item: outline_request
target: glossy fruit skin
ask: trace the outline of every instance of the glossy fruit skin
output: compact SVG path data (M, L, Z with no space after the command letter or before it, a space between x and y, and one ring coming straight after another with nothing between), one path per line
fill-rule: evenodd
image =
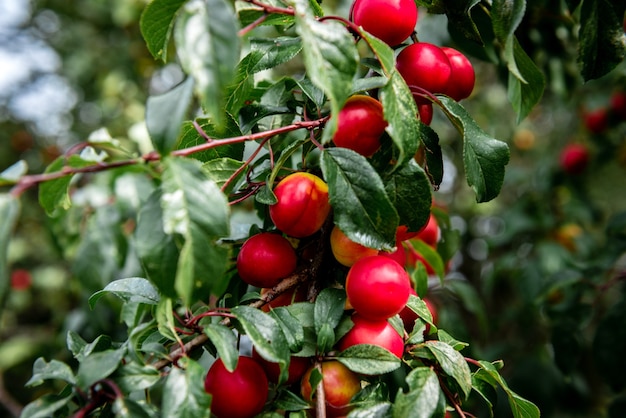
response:
M423 42L419 42L410 45L405 48L398 54L396 62L396 67L410 88L417 87L421 88L433 94L445 92L451 77L452 69L448 58L441 48L433 44ZM416 103L421 104L431 102L427 99L415 94L416 90L412 89Z
M363 95L356 95L349 98L338 115L337 129L333 137L333 141L336 146L351 149L360 154L366 157L370 157L380 148L381 144L380 139L384 132L387 125L383 115L383 108L381 103L377 100L369 96Z
M396 250L392 252L380 251L379 250L378 255L388 257L392 259L402 266L406 265L406 259L407 257L406 250L401 240L397 240L396 245Z
M287 306L293 303L306 301L307 291L306 286L300 286L293 289L287 291L279 295L268 303L264 304L261 308L264 312L269 312L271 309L283 306ZM269 288L262 288L259 294L263 295L269 291Z
M355 0L352 7L351 15L351 19L357 26L361 26L368 32L389 45L394 46L400 44L412 34L418 19L418 10L414 0Z
M260 287L272 287L279 283L281 279L288 276L295 270L297 263L297 257L294 249L287 239L278 234L272 233L261 233L248 238L243 244L237 257L237 267L239 275L243 281L253 286Z
M273 190L279 202L269 207L269 214L276 227L287 235L298 238L303 238L314 234L321 228L331 209L329 201L327 184L320 178L312 174L303 172L298 172L283 178Z
M361 390L361 385L360 378L353 372L341 363L335 360L326 361L321 364L322 372L322 381L326 403L326 412L328 417L338 417L346 415L352 408L349 404L353 396ZM306 401L313 404L315 400L309 380L312 371L315 366L311 366L304 375L301 382L301 394Z
M250 357L240 356L235 370L231 373L227 370L221 359L217 359L210 368L206 376L204 385L206 393L212 394L211 411L217 418L251 418L261 412L267 400L269 388L268 382L263 367Z
M354 326L342 338L339 342L338 347L341 351L358 344L372 344L386 349L394 354L397 358L402 358L404 351L404 342L402 337L387 320L380 320L372 321L367 319L356 313L351 316Z
M474 88L475 82L475 73L472 65L468 58L459 51L450 47L441 47L441 50L447 55L452 71L450 79L446 89L444 93L453 99L459 101L470 96Z
M388 257L377 255L360 259L351 267L348 273L345 286L348 299L351 305L360 315L371 320L383 320L395 315L403 309L408 299L411 285L409 276L400 264Z
M437 219L433 213L431 213L428 221L424 228L415 236L415 239L419 239L423 241L435 249L440 238L440 232Z
M576 144L568 144L562 151L560 155L560 164L563 171L571 175L581 174L588 166L590 156L587 147L581 144Z
M291 356L288 368L288 378L284 385L290 385L300 381L305 372L309 369L311 362L310 358L306 357L301 357ZM264 370L269 381L276 384L278 382L280 375L280 369L279 364L268 361L263 358L253 349L252 354L252 358L259 363Z
M425 103L421 103L418 97L416 100L417 101L418 111L419 117L421 122L427 125L431 124L433 117L433 112L434 114L432 103L429 102Z
M352 266L355 262L361 258L378 254L378 250L372 248L366 247L351 240L336 226L334 226L331 232L330 238L331 250L336 260L341 264L348 267Z
M600 134L606 131L608 127L608 111L604 108L599 108L592 111L585 112L583 115L583 120L586 128L592 133L596 134Z

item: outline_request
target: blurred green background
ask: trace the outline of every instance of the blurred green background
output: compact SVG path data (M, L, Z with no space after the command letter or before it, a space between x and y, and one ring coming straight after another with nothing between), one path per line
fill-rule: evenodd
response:
M465 356L506 362L503 373L512 389L537 404L545 417L622 417L626 398L626 304L623 284L626 274L626 120L614 109L616 97L626 93L626 65L622 64L604 78L583 84L577 68L576 19L560 13L560 2L528 0L527 15L517 33L523 47L543 71L548 85L542 101L525 120L518 123L507 98L505 73L488 54L449 35L444 17L421 14L417 32L421 40L455 46L468 54L476 68L477 82L474 94L462 103L487 133L510 144L511 157L501 195L492 202L478 205L462 174L460 141L457 133L438 110L431 127L439 134L445 155L445 180L434 198L450 215L459 243L443 286L434 279L431 294L439 310L440 326L459 339L471 343ZM131 151L146 151L144 110L146 97L166 90L181 80L183 74L175 64L159 64L150 57L139 32L138 20L146 1L134 0L3 0L0 4L0 172L20 160L27 162L30 173L39 173L60 154L103 127ZM113 299L89 309L86 298L113 279L140 273L137 262L124 243L132 226L133 199L150 191L130 177L122 181L102 172L74 197L74 207L64 217L47 217L37 203L36 190L29 190L22 200L22 215L8 249L13 286L0 312L0 416L16 415L21 407L51 388L47 385L26 389L35 358L71 360L64 340L71 329L88 341L103 333L114 337L123 332ZM569 174L559 164L563 148L572 142L585 145L591 158L581 174ZM349 2L324 1L325 9L347 17ZM601 129L589 125L589 113L605 110L607 119ZM510 416L505 400L495 408L495 417Z

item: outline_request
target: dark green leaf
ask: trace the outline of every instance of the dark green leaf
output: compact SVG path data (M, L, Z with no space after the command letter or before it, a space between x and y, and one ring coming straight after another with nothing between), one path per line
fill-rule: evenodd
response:
M292 392L288 390L280 390L277 395L277 398L273 402L277 409L288 411L298 411L310 408L310 404L306 402L299 396ZM293 418L293 413L288 416Z
M302 49L302 40L298 37L281 36L274 38L254 38L250 39L251 47L252 51L257 51L261 53L261 58L256 64L253 69L254 72L258 72L275 67L279 65L287 62L299 54Z
M171 297L177 296L174 287L174 280L179 253L179 249L174 235L165 233L163 217L163 211L161 205L162 193L161 189L157 189L142 206L138 215L137 225L133 238L136 250L146 275L162 294Z
M126 302L136 302L154 305L158 304L160 297L157 290L148 280L141 278L129 278L125 279L120 279L110 283L102 290L95 293L89 298L89 305L92 310L95 304L104 294L111 293L122 299Z
M423 169L416 164L407 164L402 169L395 171L392 175L385 179L385 189L399 216L399 224L407 226L407 231L412 232L417 232L428 222L432 201L432 196L430 183Z
M305 65L307 69L307 74L315 84L323 90L330 99L332 117L324 130L324 142L329 142L336 128L336 118L345 101L351 93L353 79L357 72L359 56L353 37L346 29L344 25L333 20L318 21L310 13L310 4L305 0L296 0L295 4L296 14L296 29L302 40Z
M368 44L370 46L378 61L383 74L388 77L395 71L395 57L393 49L383 41L365 31L362 34L364 39Z
M7 194L0 194L0 224L0 311L4 307L4 303L10 287L10 278L8 258L8 251L10 239L18 220L20 209L20 203L18 199L11 195Z
M443 281L445 274L445 266L443 261L441 257L434 248L429 245L423 241L418 239L413 239L415 240L410 240L407 244L412 246L416 252L420 254L424 259L432 268L439 278Z
M193 98L193 89L194 81L191 77L186 80L166 93L156 96L151 96L147 99L146 108L146 125L155 149L162 154L167 154L175 147L181 128L181 124L185 120Z
M434 190L438 190L440 185L443 180L443 176L444 172L443 167L443 157L438 135L430 126L420 123L419 126L421 139L425 149L425 158L426 160L425 169L427 173Z
M217 126L222 126L224 118L223 112L225 100L224 93L234 76L236 66L239 61L240 39L237 32L239 25L231 4L225 0L206 0L195 2L187 2L180 15L174 32L178 53L183 69L195 79L196 89L200 97L201 104L212 117Z
M622 354L626 348L626 301L622 301L613 306L599 324L593 342L593 356L596 366L603 371L600 377L616 391L620 391L625 387L625 383L620 372L626 365L626 360Z
M134 392L147 389L156 384L161 378L161 372L152 366L140 364L133 362L129 362L120 367L114 377L116 383L117 383L121 390L128 392Z
M390 372L401 366L401 360L392 353L384 348L376 345L366 344L359 344L350 347L341 352L337 360L353 371L357 373L368 375L378 375Z
M389 81L380 91L380 98L384 111L384 116L388 123L386 130L392 139L398 150L398 155L396 159L396 168L402 167L404 163L413 158L420 144L420 126L418 118L418 110L411 92L405 81L399 73L395 70L391 73Z
M350 239L368 247L390 251L395 247L395 234L398 223L398 215L384 189L383 182L366 158L351 150L339 147L327 149L323 152L321 158L321 164L324 177L329 187L329 195L331 204L334 210L334 222Z
M297 318L293 316L287 308L283 307L279 307L271 309L270 313L281 327L289 346L290 351L297 352L302 349L304 342L304 330L302 325Z
M619 2L614 3L609 0L583 0L580 12L579 55L578 59L581 66L581 74L585 81L598 78L608 73L624 60L626 56L626 45L623 26L624 14L624 5L618 6Z
M88 389L93 384L100 380L107 378L110 375L119 367L126 352L125 346L116 350L99 351L86 356L80 364L76 377L77 379L77 384L84 390Z
M237 342L235 335L231 329L221 324L210 323L204 325L203 330L215 347L219 357L223 362L226 369L232 372L236 367L239 354L236 348Z
M414 312L423 320L436 330L436 326L433 322L433 318L429 309L425 302L419 297L414 295L410 295L406 306Z
M440 411L442 414L445 407L445 396L439 385L439 381L435 372L427 367L417 367L410 372L406 378L409 388L409 393L399 392L393 405L392 414L393 418L403 418L407 417L418 418L430 418Z
M167 48L175 16L180 7L185 3L185 0L153 0L147 5L142 14L140 22L141 32L146 42L149 51L155 59L161 59L164 63L167 59Z
M524 15L526 7L526 0L495 0L491 9L494 34L504 48L503 56L511 73L524 84L528 82L520 72L517 65L514 48L515 42L513 34L520 23Z
M504 390L507 395L514 418L540 418L540 411L533 403L521 397L510 389L505 381L500 374L497 368L494 364L484 361L479 361L481 369L476 372L476 375L493 385L497 384Z
M509 160L509 150L507 144L488 136L476 123L462 106L450 98L440 97L441 103L445 106L448 116L462 134L464 139L463 156L466 177L469 185L474 191L478 202L484 202L494 199L499 193L504 179L505 167Z
M290 354L287 342L277 321L271 316L260 310L243 305L233 307L231 311L236 317L238 322L245 333L249 337L260 356L271 362L278 363L282 371L285 370L290 358Z
M472 42L481 46L485 44L478 28L472 17L471 11L474 6L480 2L480 0L449 0L440 2L443 6L448 19L448 30L451 32L456 32L464 38Z
M318 349L322 352L326 352L330 350L335 343L335 333L334 331L343 315L345 308L345 300L346 298L345 291L338 289L326 288L320 292L315 302L314 319L315 317L315 329L318 335Z
M450 345L440 341L426 341L425 346L432 352L444 371L446 373L456 381L466 397L468 396L471 390L471 375L469 367L464 357Z
M174 418L209 418L211 398L209 394L205 391L202 383L206 372L202 366L187 357L178 360L181 367L172 368L163 388L163 394L161 415Z
M543 95L545 84L545 78L539 69L522 48L517 40L518 39L514 39L512 48L516 64L522 78L516 77L513 73L509 73L508 84L508 98L518 115L518 123L522 121L539 101Z
M57 360L52 359L49 363L40 357L35 362L33 366L33 373L31 378L25 384L25 386L37 386L43 383L44 380L59 379L71 384L76 384L76 379L72 370L67 364Z

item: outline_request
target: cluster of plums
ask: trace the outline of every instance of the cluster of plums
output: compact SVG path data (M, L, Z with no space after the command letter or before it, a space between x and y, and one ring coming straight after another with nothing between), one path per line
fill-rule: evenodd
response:
M421 262L430 274L434 270L410 243L418 238L435 248L440 236L436 217L432 213L429 220L419 232L409 232L402 225L396 232L397 245L394 252L379 251L352 241L335 225L330 233L328 244L337 263L345 267L346 314L350 316L353 326L337 343L336 350L342 351L359 344L378 345L402 359L405 349L405 338L414 328L418 315L406 306L410 296L416 294L408 272ZM296 172L281 179L273 190L278 202L269 206L269 216L277 230L261 232L246 239L237 254L236 267L241 280L265 293L295 272L300 262L297 249L298 241L314 235L323 227L331 211L327 185L320 177L308 172ZM397 56L397 69L412 90L421 121L430 123L432 116L432 101L428 98L434 94L445 94L456 100L469 97L474 85L474 71L468 59L456 50L422 42L415 42L403 48ZM263 410L272 384L278 384L280 372L278 364L266 361L253 350L251 357L241 356L234 371L228 371L219 357L210 368L205 378L205 390L212 395L211 411L217 418L251 418ZM303 399L313 404L317 395L310 382L311 374L316 367L321 371L327 417L347 416L353 396L362 389L362 378L338 361L328 359L315 363L312 358L291 356L286 385L298 385ZM377 152L387 125L381 103L370 95L358 94L348 99L338 116L337 129L333 137L334 146L351 149L368 158ZM414 0L355 0L350 15L353 23L392 46L400 45L413 33L419 14ZM261 308L266 311L276 307L307 300L305 285L279 295ZM398 316L406 327L402 334L391 325L390 318ZM436 323L436 308L424 298L433 318Z

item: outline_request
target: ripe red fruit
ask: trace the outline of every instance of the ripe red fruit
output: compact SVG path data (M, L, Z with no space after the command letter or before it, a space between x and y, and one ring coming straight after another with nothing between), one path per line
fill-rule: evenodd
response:
M423 89L433 94L445 92L451 77L452 69L448 58L441 48L433 44L423 42L419 42L410 45L405 48L398 54L396 62L396 67L410 88L417 87ZM429 103L429 99L414 94L417 104Z
M361 385L360 378L353 372L341 363L337 361L334 360L330 361L326 361L321 364L322 374L322 382L326 404L326 412L328 417L338 417L346 415L353 408L349 405L353 396L357 394L361 389ZM315 366L311 366L302 378L301 387L301 393L304 399L310 403L314 403L315 399L310 382L310 376Z
M351 240L336 226L334 226L330 236L331 250L336 260L341 264L348 267L352 266L356 261L364 257L378 254L378 250L361 245Z
M26 270L22 269L15 269L11 274L10 281L12 289L17 290L25 290L29 288L32 284L32 278L30 272Z
M211 411L217 418L251 418L262 411L268 396L269 386L264 370L256 361L249 357L241 356L234 371L229 373L221 359L217 359L210 368L206 376L204 385L206 393L212 394Z
M436 247L440 237L440 231L438 225L437 219L433 213L431 213L428 221L424 228L416 235L415 239L419 239L434 248Z
M368 32L388 44L392 46L399 44L409 37L412 33L417 22L418 16L418 10L414 0L355 0L352 6L351 15L351 19L356 25L361 26Z
M289 275L295 270L297 262L296 254L292 246L287 239L280 235L272 233L260 233L247 239L242 246L238 255L236 263L239 275L245 282L253 286L260 287L273 287L283 278Z
M380 251L379 250L378 255L388 257L392 259L402 266L406 265L406 251L401 241L397 239L396 246L396 250L392 252Z
M433 108L432 103L429 102L425 103L421 103L419 99L417 101L418 111L419 117L421 122L427 125L431 124L433 117Z
M587 147L581 144L569 144L561 151L560 160L561 169L570 175L574 175L582 173L588 165L590 156Z
M379 320L373 321L367 319L356 313L351 316L354 326L342 338L339 342L338 347L342 351L352 346L359 344L372 344L386 349L401 359L404 351L404 342L402 337L387 320Z
M289 290L279 295L268 303L264 304L261 308L264 312L269 312L273 308L284 306L287 306L293 303L305 301L307 295L307 291L305 286L299 286L299 287ZM263 288L260 292L261 295L263 295L269 291L269 288Z
M321 228L331 209L328 196L328 186L323 180L313 174L302 172L298 172L285 177L273 190L279 202L269 207L269 214L276 227L289 236L300 238L312 235Z
M468 58L459 51L450 47L441 47L442 51L447 55L452 71L450 80L444 93L453 99L459 101L470 96L473 90L475 82L475 73L472 65Z
M381 144L380 139L385 130L387 123L384 118L382 105L379 101L371 97L364 95L356 95L349 98L340 112L339 111L337 129L333 137L333 141L336 146L351 149L366 157L370 157L379 149Z
M311 360L307 357L301 357L291 356L288 368L288 378L285 384L290 385L299 381L311 365ZM280 376L280 367L278 363L271 362L266 360L258 354L256 350L253 349L252 354L252 358L259 363L264 370L269 381L277 384Z
M612 95L610 102L610 107L611 111L617 118L622 120L622 121L626 120L626 92L617 92Z
M598 108L598 109L591 111L586 112L583 114L583 118L585 126L589 131L595 134L600 134L607 130L608 124L608 114L606 108Z
M399 313L404 307L408 299L411 285L409 276L400 264L388 257L377 255L360 259L352 266L348 273L345 286L348 299L352 307L362 316L372 320L386 319Z

